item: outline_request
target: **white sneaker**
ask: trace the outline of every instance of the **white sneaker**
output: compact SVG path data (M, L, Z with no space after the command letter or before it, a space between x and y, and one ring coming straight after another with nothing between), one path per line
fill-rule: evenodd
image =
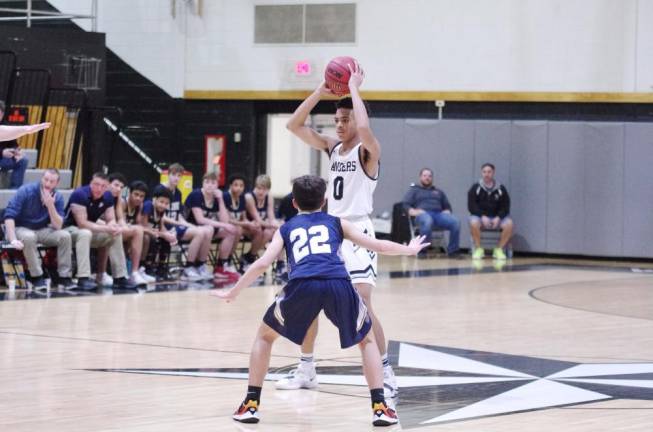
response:
M200 277L201 276L203 280L211 280L214 278L213 274L208 268L206 264L202 264L201 266L195 268Z
M223 266L224 271L234 273L239 274L237 269L230 261L229 263Z
M152 283L156 282L156 278L147 274L144 267L140 267L138 271L141 277L148 283Z
M398 387L396 379L393 370L391 366L383 366L384 380L384 397L387 399L391 399L397 397L398 393Z
M317 388L318 382L314 362L301 362L296 369L291 371L288 375L275 383L275 388L281 390L294 390L302 388L307 389Z
M148 282L142 276L138 271L134 271L130 276L129 281L131 283L138 286L139 285L146 285Z
M113 286L113 278L105 272L101 275L101 277L96 279L98 285L107 287L112 286Z
M203 277L198 274L196 269L193 267L188 267L183 270L180 279L184 281L189 281L194 282L199 281L203 279Z

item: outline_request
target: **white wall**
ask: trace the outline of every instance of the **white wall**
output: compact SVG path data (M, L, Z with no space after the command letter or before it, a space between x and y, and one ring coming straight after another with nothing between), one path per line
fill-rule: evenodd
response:
M365 89L383 91L518 91L617 92L650 91L653 84L653 28L653 0L357 0L357 43L341 45L256 46L253 42L254 4L324 3L329 0L205 0L202 18L195 16L182 0L177 0L177 19L172 18L170 0L99 0L99 30L107 33L107 45L137 69L174 96L181 96L184 90L279 90L312 88L318 81L320 73L310 82L297 82L289 79L288 66L297 60L308 59L320 70L332 56L351 55L359 59L368 72ZM82 12L89 9L90 0L50 0L54 5L66 11Z

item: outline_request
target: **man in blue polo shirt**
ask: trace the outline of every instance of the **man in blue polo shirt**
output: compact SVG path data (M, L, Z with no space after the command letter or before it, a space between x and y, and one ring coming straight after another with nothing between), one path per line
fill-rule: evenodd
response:
M108 247L113 277L113 289L135 289L136 285L129 282L127 278L127 271L120 226L116 223L114 207L114 198L108 190L109 183L107 174L99 172L94 174L89 185L76 189L71 196L67 207L65 220L66 230L70 232L76 250L78 285L81 289L94 289L97 285L91 279L90 248ZM97 273L101 276L105 271L104 264L99 259Z
M59 182L60 175L57 169L47 169L39 182L30 183L20 187L9 202L5 212L5 224L7 240L17 249L22 250L27 263L33 286L38 290L47 288L39 258L37 247L39 243L49 247L57 247L57 262L59 278L59 285L67 289L71 289L77 286L72 281L71 254L72 250L70 233L63 230L64 202L63 196L55 189Z

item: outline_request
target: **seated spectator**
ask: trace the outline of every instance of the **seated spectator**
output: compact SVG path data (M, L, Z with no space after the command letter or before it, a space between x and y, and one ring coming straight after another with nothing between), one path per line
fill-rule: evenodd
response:
M204 280L211 280L215 277L207 268L206 263L211 245L211 241L214 231L212 226L196 226L186 221L183 215L184 211L181 192L177 186L184 172L184 167L178 163L172 163L168 170L168 182L157 186L156 188L166 187L173 195L166 223L165 228L169 230L174 228L178 242L185 241L190 242L187 253L187 260L181 276L182 280L190 282Z
M60 177L58 170L54 169L47 169L39 182L30 183L20 187L10 201L5 211L5 219L6 237L13 247L22 250L27 263L33 286L36 290L47 289L47 285L44 279L37 246L40 243L48 247L57 247L58 284L65 289L72 289L76 287L71 278L72 274L72 254L71 235L66 231L62 230L64 213L64 200L61 194L56 190Z
M245 178L241 175L236 174L229 179L229 189L223 193L224 202L230 215L230 222L239 228L239 237L243 235L247 237L251 240L251 246L249 251L243 255L240 265L243 272L257 259L258 252L265 244L262 228L258 222L249 220L246 213L253 214L257 211L250 203L249 210L247 207L246 200L243 195L245 190Z
M275 218L273 199L268 195L271 188L271 179L267 174L257 176L253 190L245 194L246 204L248 208L253 208L256 210L249 215L249 219L258 223L261 227L263 231L263 238L264 244L269 243L277 229L283 224ZM286 271L285 254L283 251L276 259L275 273L278 278Z
M432 234L432 229L437 228L449 231L449 243L447 249L447 253L450 258L460 258L459 244L460 236L460 222L451 212L452 208L445 193L433 185L433 173L431 169L427 168L423 168L420 172L419 184L412 184L405 196L403 200L404 208L408 211L408 215L414 217L418 227L420 234L426 236L426 241L430 241ZM426 253L422 252L418 257L425 257Z
M143 268L140 267L144 240L144 230L138 219L144 199L148 191L147 185L141 181L136 181L131 184L129 194L127 200L122 198L122 192L126 185L126 179L122 173L114 173L109 176L109 190L115 200L115 206L116 220L121 229L124 244L129 252L132 268L130 276L130 282L139 285L153 282L157 279L146 274ZM102 257L97 258L106 260L106 252Z
M80 187L73 192L66 208L65 228L70 234L76 250L78 287L85 290L95 289L98 285L90 279L91 274L90 249L107 247L111 264L113 276L112 284L114 289L135 289L136 285L132 284L127 278L127 272L121 230L115 219L114 198L107 190L109 185L108 176L103 173L99 172L94 174L89 185ZM106 263L98 259L97 268L97 274L100 278L106 271Z
M173 196L172 192L168 188L162 187L158 187L154 189L152 201L144 201L142 212L140 216L140 224L144 227L146 242L145 255L146 253L146 267L150 273L155 273L158 281L167 281L172 280L167 267L168 257L170 253L171 246L177 243L176 231L166 229L166 224L173 221L167 216Z
M500 241L493 251L493 257L498 260L506 260L506 256L503 250L510 239L513 231L513 222L509 215L510 209L510 198L505 187L495 180L495 166L490 163L485 163L481 169L481 179L471 187L468 193L468 209L471 215L469 220L471 233L474 245L473 259L483 259L485 252L481 247L481 229L501 229Z
M193 224L213 227L215 231L214 237L221 239L218 252L218 259L213 272L216 280L239 279L239 274L226 268L235 242L239 240L237 227L229 223L229 217L223 199L223 194L218 188L218 181L215 173L208 173L203 176L202 188L193 190L188 196L184 205L188 212L188 221Z

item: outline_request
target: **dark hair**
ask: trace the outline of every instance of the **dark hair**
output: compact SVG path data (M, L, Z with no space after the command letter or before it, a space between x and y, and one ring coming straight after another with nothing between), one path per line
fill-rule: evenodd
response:
M228 178L228 184L231 186L235 180L242 180L245 184L246 186L246 181L245 177L241 174L234 174Z
M421 169L419 173L420 175L421 177L421 174L425 171L429 171L433 176L433 170L427 167L425 167Z
M494 172L495 170L495 166L492 164L488 162L484 163L481 167L481 170L485 168L486 167L490 167Z
M0 100L0 111L4 112L6 109L6 105L4 100Z
M326 190L326 182L320 177L312 175L305 175L298 178L293 182L292 195L300 210L305 211L310 211L317 210L322 207Z
M353 102L351 97L346 97L336 101L335 106L336 110L341 108L353 110ZM369 116L371 112L369 104L365 101L363 101L368 117Z
M108 179L110 183L116 180L117 180L123 184L123 185L127 185L127 180L126 178L122 173L118 172L114 172L109 175Z
M170 201L174 200L173 199L173 194L167 187L160 185L155 188L153 194L153 199L155 199L161 197L167 198Z
M145 182L144 182L140 180L135 180L129 184L129 187L130 193L134 191L142 191L146 196L149 190L149 189Z
M179 174L183 174L183 173L185 170L185 168L179 163L172 163L168 168L168 173Z
M103 180L108 181L109 179L108 175L103 172L99 171L94 173L93 172L92 178L98 178Z

